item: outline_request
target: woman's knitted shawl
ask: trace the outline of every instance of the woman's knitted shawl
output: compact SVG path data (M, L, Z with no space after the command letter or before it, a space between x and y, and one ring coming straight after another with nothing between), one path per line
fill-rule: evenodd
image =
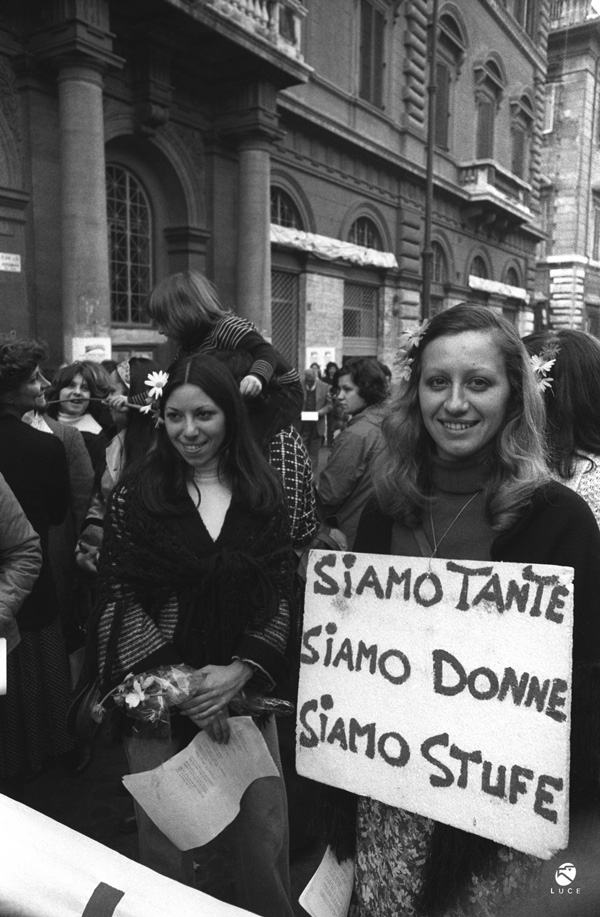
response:
M93 621L98 640L97 655L101 673L104 668L112 621L120 621L116 638L116 655L107 678L112 682L134 666L137 660L156 654L171 644L181 661L198 668L207 664L229 664L233 654L243 654L244 643L264 645L265 659L274 654L283 660L290 632L289 610L292 606L294 562L287 515L283 505L269 518L231 503L220 537L213 543L190 504L191 513L167 517L152 515L142 506L134 480L119 484L109 500L99 569L98 600ZM189 537L190 527L200 543Z

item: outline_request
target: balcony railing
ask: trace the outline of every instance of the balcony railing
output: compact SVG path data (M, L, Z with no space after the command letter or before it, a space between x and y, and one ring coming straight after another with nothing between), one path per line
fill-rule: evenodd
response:
M598 18L599 14L593 7L592 0L552 0L550 8L550 20L551 28L558 29L583 23L588 20Z
M199 0L230 20L238 23L245 29L266 40L287 55L299 61L303 61L301 50L301 31L302 21L308 12L300 0Z
M528 210L530 206L530 187L523 180L501 168L496 162L489 160L481 160L461 165L459 169L459 182L470 194L471 198L486 199L519 210Z

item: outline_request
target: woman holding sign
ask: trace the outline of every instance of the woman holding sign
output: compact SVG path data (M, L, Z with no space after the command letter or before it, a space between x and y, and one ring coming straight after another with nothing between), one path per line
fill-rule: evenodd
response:
M193 695L182 703L172 721L172 741L167 745L159 739L126 736L125 743L132 771L139 772L159 766L203 729L217 744L230 741L229 704L246 688L260 697L286 676L294 563L287 515L279 483L251 436L242 397L231 372L213 357L200 355L176 363L159 395L159 422L156 446L140 464L127 471L109 499L99 570L99 603L93 628L97 634L99 671L107 674L108 687L118 684L128 673L142 673L164 665L186 664L200 675ZM239 906L265 917L290 917L286 803L283 779L274 776L257 779L246 789L237 818L224 831ZM187 884L195 885L193 850L181 854L138 807L141 862ZM263 714L258 721L271 755L278 761L277 734L273 718Z
M571 765L571 821L598 796L598 722L599 698L600 617L597 606L600 589L600 533L587 504L563 485L553 482L544 457L542 396L531 362L514 328L488 308L460 304L440 314L410 338L402 369L404 382L383 423L386 446L375 476L377 503L363 512L354 548L357 552L484 561L503 561L571 566L575 569ZM340 801L331 837L338 857L355 855L355 881L351 914L355 917L476 914L481 917L518 912L519 902L535 894L544 861L492 841L371 799L346 796L344 805Z

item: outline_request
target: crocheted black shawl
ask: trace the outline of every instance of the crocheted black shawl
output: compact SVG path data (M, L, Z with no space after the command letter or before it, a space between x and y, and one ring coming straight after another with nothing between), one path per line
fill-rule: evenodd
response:
M293 578L295 562L291 546L287 513L283 504L270 516L261 515L232 502L221 534L214 544L206 537L203 551L194 541L193 535L201 524L190 501L187 511L167 517L150 514L142 504L134 481L130 479L115 489L109 501L99 568L98 599L94 616L96 626L108 604L116 602L115 615L130 602L141 604L145 613L156 622L162 609L176 596L178 609L177 623L172 641L183 662L196 667L208 664L228 664L239 640L248 628L259 631L277 615L282 599L293 609Z

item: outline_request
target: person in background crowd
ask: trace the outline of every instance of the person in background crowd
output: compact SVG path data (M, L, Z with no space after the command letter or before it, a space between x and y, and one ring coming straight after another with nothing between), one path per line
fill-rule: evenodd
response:
M118 365L117 361L113 359L106 359L101 361L101 365L106 372L108 376L115 371Z
M4 707L4 728L10 728L18 739L7 746L0 746L1 773L4 780L12 780L17 795L24 778L39 769L47 758L56 757L72 750L74 744L66 729L66 717L70 700L70 680L68 659L59 616L59 608L48 555L48 533L50 525L61 525L69 509L69 481L67 460L64 447L59 438L36 430L21 420L27 412L36 410L40 395L47 384L39 368L47 356L45 347L34 341L24 341L9 335L0 338L0 470L40 540L42 552L41 572L30 594L25 600L19 613L20 644L11 654L11 679L13 690Z
M338 400L339 388L338 382L339 368L337 363L330 361L326 366L323 378L324 382L329 385L332 402L332 409L328 415L326 421L327 432L326 437L327 445L330 449L333 445L335 435L343 426L344 412L342 407Z
M71 670L71 682L74 687L79 673L80 650L84 643L84 635L76 598L74 552L91 500L94 482L94 469L82 434L76 426L62 423L47 414L45 391L49 391L49 385L37 399L36 410L25 414L23 419L37 430L57 436L64 445L68 466L70 489L69 511L61 525L50 526L48 540L48 555L56 591Z
M587 504L563 485L552 481L545 459L543 436L544 415L542 399L527 354L513 326L486 307L456 305L433 318L407 353L404 381L384 420L385 447L375 472L376 504L363 511L354 546L356 552L562 565L574 568L574 615L570 795L571 838L576 836L579 817L599 799L598 743L600 736L600 616L597 609L600 590L600 531ZM338 804L332 829L338 856L356 855L352 917L435 915L494 917L499 914L530 914L524 901L539 903L538 883L544 861L495 842L369 798L337 793Z
M255 398L245 401L249 422L261 451L281 479L289 513L293 548L299 553L309 544L318 527L318 520L316 515L313 476L311 461L300 436L293 425L280 430L278 414L271 409L269 392L267 391ZM228 368L238 383L247 375L252 364L252 355L242 350L217 352L213 355Z
M289 536L289 523L280 484L252 438L239 388L228 369L212 357L201 355L176 362L160 399L160 413L164 423L158 427L156 447L122 479L109 500L99 572L99 599L95 621L98 669L114 685L130 672L142 672L161 664L185 663L205 674L194 696L181 704L172 720L172 740L124 738L131 767L134 772L158 766L202 727L216 743L229 740L228 705L246 684L261 696L285 676L293 592L294 557ZM240 813L223 833L229 849L237 895L236 904L264 917L293 917L289 888L287 818L284 782L279 776L256 779L242 797ZM138 807L141 863L188 884L195 885L193 851L179 852ZM279 762L275 721L270 715L260 728L275 762ZM115 627L116 641L108 640Z
M322 379L321 369L319 364L315 362L314 362L312 363L311 363L309 368L315 372L317 379Z
M391 390L392 382L392 374L391 370L388 365L378 360L377 362L383 373L386 378L388 389L388 395Z
M18 712L21 698L17 676L19 657L12 654L19 651L20 635L17 622L17 615L24 601L30 593L41 570L42 556L39 537L27 519L20 505L0 473L0 637L7 641L7 694L0 697L0 794L19 795L11 761L19 756L17 749L22 745L23 724Z
M336 439L326 465L320 476L318 487L319 512L322 518L338 527L346 536L351 550L361 512L372 494L372 469L374 461L383 448L383 436L381 428L383 416L383 404L388 394L388 382L377 361L366 358L352 358L344 364L338 378L338 400L343 410L350 418L347 426Z
M150 316L160 331L180 346L175 360L197 353L213 353L219 350L244 350L252 353L253 361L250 371L240 382L240 392L246 398L252 398L268 390L272 382L277 383L271 390L271 408L279 417L279 430L297 421L302 406L302 389L298 373L261 335L252 323L224 308L219 301L216 289L204 275L196 271L185 271L171 275L159 283L151 293L148 310Z
M546 437L550 466L555 477L585 499L600 526L600 341L581 331L565 329L554 331L543 331L526 336L523 341L534 362L543 392L546 409Z
M45 394L47 405L47 416L66 426L74 427L82 433L95 471L102 465L105 450L109 441L101 421L105 418L103 402L110 393L110 384L108 375L101 366L90 361L79 361L66 366L58 370Z
M111 392L107 399L111 409L113 425L117 432L106 449L103 463L97 476L98 481L87 515L86 521L77 546L76 559L81 570L95 577L99 552L102 544L103 521L108 498L121 478L125 470L146 456L153 447L156 439L156 431L153 415L142 412L136 404L136 399L146 401L149 389L145 382L151 374L159 371L153 360L142 357L133 357L119 363L110 376Z
M332 410L332 401L328 385L320 380L313 369L307 368L304 374L304 400L302 413L319 414L316 420L302 418L300 430L303 441L311 460L315 480L317 479L320 449L323 443L325 431L325 416Z

